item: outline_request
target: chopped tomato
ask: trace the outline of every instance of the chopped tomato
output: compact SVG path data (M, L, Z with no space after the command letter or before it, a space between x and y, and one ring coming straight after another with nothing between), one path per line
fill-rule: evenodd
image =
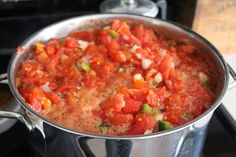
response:
M126 61L126 57L125 53L119 50L120 49L120 45L116 42L110 42L109 45L109 49L108 53L110 58L114 61L120 63L124 62Z
M142 104L142 102L140 101L135 100L131 98L127 98L129 97L125 98L125 105L122 109L122 112L125 113L138 113L140 111Z
M118 112L120 112L125 105L124 96L123 94L117 94L114 96L109 98L100 105L102 110L113 109L113 111Z
M71 83L67 82L63 84L55 90L58 92L67 92L68 90L76 88L77 85L75 83Z
M107 45L108 44L112 41L112 37L110 36L108 31L106 30L101 30L98 34L97 42L101 44Z
M20 91L21 93L25 98L26 100L32 107L33 108L38 112L39 112L43 109L47 109L46 110L50 109L52 104L51 103L51 102L44 94L42 90L38 87L30 87L26 88L22 88Z
M37 68L38 63L34 61L26 61L22 63L21 66L21 70L27 72L34 70Z
M45 63L48 59L49 58L46 52L44 51L43 51L37 56L37 60L42 63Z
M76 100L74 95L72 94L74 93L67 93L65 101L66 105L73 106L76 104Z
M66 68L68 68L75 64L75 60L73 58L69 57L68 57L62 61L63 66Z
M157 106L161 109L165 108L164 107L164 103L165 105L164 101L165 101L167 97L169 97L171 93L165 88L167 87L161 87L157 89L154 89L155 94L157 98Z
M144 102L146 101L146 97L147 93L146 90L136 89L128 89L127 91L132 98L136 100L138 100Z
M82 32L74 32L69 35L72 37L77 38L88 41L94 41L94 34L90 32L84 31Z
M169 78L170 72L173 67L174 69L174 64L172 59L171 56L167 55L165 55L165 56L161 62L160 63L159 69L162 75L163 80L168 80Z
M184 51L184 52L189 53L190 53L190 54L194 52L195 48L193 45L184 45L186 46L182 46L182 47Z
M135 26L132 30L132 32L139 40L143 41L144 32L144 28L143 25L140 24L140 25Z
M104 62L106 63L101 63L99 67L98 65L97 71L98 75L102 78L105 78L109 77L114 74L115 68L113 64L109 62Z
M65 46L68 48L78 48L79 46L79 45L76 39L71 37L66 37L65 40Z
M115 125L119 125L124 123L128 123L132 121L133 119L133 115L131 114L124 114L118 113L120 114L115 114L111 119L111 123Z
M131 127L131 128L128 132L128 134L134 135L138 135L143 134L148 130L154 131L156 130L157 122L155 120L154 116L149 114L138 114L135 116L134 123Z
M156 36L153 30L149 29L146 29L144 32L143 36L143 40L144 44L149 43L147 44L153 43L157 40Z
M187 119L186 121L182 116L183 116L185 112L183 110L179 109L171 109L173 110L169 110L165 113L165 117L164 120L165 120L176 126L181 125L185 123L186 123Z
M152 107L156 107L158 103L158 98L156 94L153 92L155 91L149 90L147 96L146 100L147 98L147 103Z
M130 28L128 24L126 22L118 20L114 20L111 26L111 29L117 31L119 33L125 34L129 35L130 33Z
M84 74L83 79L83 81L86 87L90 88L94 88L96 85L96 80L97 82L96 78L97 80L96 73L93 71L89 71L91 72L86 72L88 73Z
M46 49L47 54L50 56L54 55L56 50L54 45L47 45L45 49Z
M45 95L50 99L53 104L57 104L61 102L60 97L55 94L56 93L50 92L45 92Z
M189 99L191 98L187 98L189 97L185 94L181 94L177 93L176 94L172 94L172 95L165 99L165 108L166 110L173 109L180 109L187 110L187 108L189 104Z
M134 83L134 87L138 89L141 89L145 87L145 81L142 79L138 80L135 80Z
M40 112L42 109L42 105L40 100L39 99L32 95L25 95L25 98L27 102L28 102L31 107L32 105L33 110L34 109L38 112Z
M48 110L50 109L52 105L51 100L45 97L44 97L42 101L42 105L43 109Z

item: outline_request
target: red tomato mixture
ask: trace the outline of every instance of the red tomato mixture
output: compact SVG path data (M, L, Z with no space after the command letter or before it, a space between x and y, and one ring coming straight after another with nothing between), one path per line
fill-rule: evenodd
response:
M124 135L136 135L147 134L172 128L187 123L204 112L212 103L214 99L214 94L211 88L213 78L208 66L203 58L198 54L198 50L188 39L182 38L176 41L168 39L162 36L158 35L158 30L153 30L140 24L129 24L124 21L114 20L111 24L95 30L74 32L63 38L57 39L51 39L45 43L39 42L35 44L27 59L21 63L16 79L16 83L20 93L30 107L47 119L62 126L79 131L98 134L105 134L117 136Z

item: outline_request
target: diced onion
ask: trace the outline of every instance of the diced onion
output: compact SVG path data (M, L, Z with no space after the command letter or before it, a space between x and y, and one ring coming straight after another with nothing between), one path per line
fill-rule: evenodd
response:
M143 78L141 74L135 74L134 76L134 80L142 80Z
M117 52L120 57L122 61L122 62L126 62L127 59L125 55L122 51L119 51Z
M129 67L126 69L126 73L130 74L130 73L134 71L135 68L133 67Z
M125 107L126 104L124 99L124 95L122 93L122 97L121 106L122 108Z
M139 53L137 53L135 54L138 59L142 59L142 55Z
M135 45L130 49L130 53L131 52L135 53L138 48L140 48L140 46Z
M152 63L153 62L149 59L142 58L141 64L142 62L142 68L144 69L148 69Z
M49 86L48 87L49 83L45 83L44 85L40 86L41 89L46 92L51 92L51 90Z
M129 36L127 35L123 35L123 39L127 41L129 40Z
M88 47L89 43L86 41L82 40L78 40L79 46L82 50L83 51Z
M144 135L147 135L152 133L154 131L150 130L146 130L144 133Z
M162 83L162 76L160 72L158 72L154 77L155 82L159 84L161 81Z
M158 114L154 117L156 121L163 120L164 119L164 115L162 114Z
M83 62L88 64L90 59L90 56L86 55L82 57L82 60Z
M119 67L118 72L122 72L125 73L126 71L126 69L124 68L120 68Z
M162 56L166 55L167 51L168 50L162 48L159 50L159 54Z
M201 83L206 83L208 80L208 78L206 74L202 72L200 72L199 75L199 79Z

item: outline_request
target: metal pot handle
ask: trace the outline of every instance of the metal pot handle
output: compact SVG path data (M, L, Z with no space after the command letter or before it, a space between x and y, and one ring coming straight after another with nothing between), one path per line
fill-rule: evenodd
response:
M5 74L0 74L0 83L2 83L6 81L7 81L7 73L3 73Z
M228 90L230 90L236 87L236 73L232 67L228 64L227 63L229 70L229 72L231 76L233 79L233 80L229 85Z
M26 127L30 130L28 131L32 131L34 128L34 126L30 120L25 116L23 114L9 111L0 111L0 117L7 118L11 118L16 119L20 121L26 125ZM0 83L8 83L7 79L7 75L5 72L4 74L0 74Z

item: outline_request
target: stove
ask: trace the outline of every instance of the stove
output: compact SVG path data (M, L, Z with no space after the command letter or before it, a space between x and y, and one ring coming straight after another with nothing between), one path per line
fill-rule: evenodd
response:
M9 10L5 10L1 8L7 8L6 5L10 6L10 3L6 4L6 0L0 0L0 32L1 36L0 41L0 74L6 72L8 63L12 54L14 53L17 46L19 44L33 33L46 26L55 22L71 17L98 13L98 5L101 1L89 1L84 0L76 3L76 6L71 5L63 7L63 2L59 0L53 0L53 4L49 5L51 9L43 8L47 3L44 1L40 2L36 0L32 0L29 5L34 6L34 12L30 9L23 9L25 12L18 12L27 5L25 0L24 5L12 4ZM206 139L202 154L202 157L236 157L236 133L231 124L224 114L221 108L218 108L214 114L210 122ZM10 157L21 156L28 157L32 156L29 142L30 134L24 124L17 122L12 128L0 135L0 149L1 147L0 156L3 157ZM170 1L167 16L169 20L180 22L173 17L175 15L173 3ZM90 9L85 9L87 5L91 5Z

